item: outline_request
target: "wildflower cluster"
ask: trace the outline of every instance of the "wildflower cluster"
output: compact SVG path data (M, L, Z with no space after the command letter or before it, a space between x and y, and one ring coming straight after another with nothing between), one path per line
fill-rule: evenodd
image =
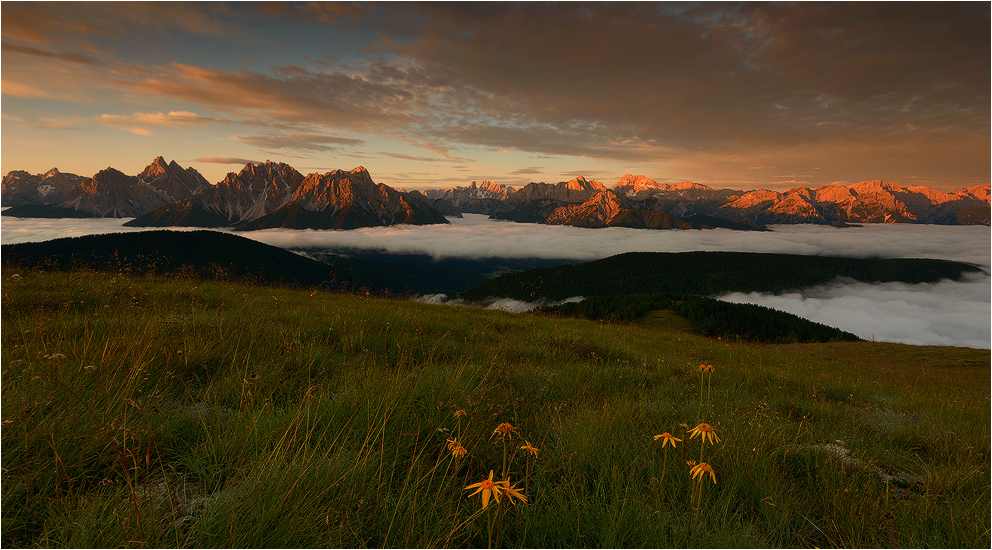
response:
M488 478L476 483L465 486L465 490L474 490L468 497L479 495L481 500L482 510L488 508L490 501L500 504L504 499L513 505L518 501L524 503L528 502L526 497L517 484L511 482L508 476L508 454L512 438L516 433L516 428L507 422L502 422L493 430L491 438L499 438L503 448L503 462L501 472L502 480L494 480L495 470L490 470ZM459 440L462 419L468 415L464 409L458 409L452 415L458 422L454 437L446 438L446 447L454 459L459 460L467 455L468 451ZM536 458L540 450L525 439L518 449L526 452L528 457L525 481L529 481L530 474L529 470L531 457Z
M530 480L531 462L538 457L539 449L528 440L521 437L514 426L507 422L502 422L491 431L490 441L497 439L502 448L502 464L498 475L496 469L490 469L487 477L479 482L464 485L464 490L473 492L467 494L468 498L479 496L481 503L481 508L478 513L486 512L489 544L492 548L495 523L495 532L498 545L501 536L504 517L504 504L529 503L525 494ZM461 420L468 415L464 410L458 409L453 415L458 424L454 436L446 439L446 447L455 461L456 471L460 460L469 453L459 439L461 431ZM523 451L526 462L526 469L523 489L510 479L511 449L515 451ZM496 509L495 515L488 513L494 508ZM496 503L494 507L490 508L490 503Z
M698 521L702 495L702 482L708 476L714 484L717 484L716 474L711 464L704 461L707 442L712 447L721 442L714 429L709 423L701 422L690 430L686 424L680 426L686 431L689 440L699 437L700 443L699 460L686 460L691 479L695 482L692 488L690 503L696 513L696 521ZM709 399L711 392L711 381L714 370L713 365L703 364L698 367L700 379L699 390L699 411L702 415L704 400L703 377L706 372L708 376L705 393L707 409L710 404ZM662 447L665 451L664 462L660 486L664 488L664 478L667 471L667 446L671 445L673 449L677 448L676 444L684 441L668 432L653 436L654 441L662 440Z

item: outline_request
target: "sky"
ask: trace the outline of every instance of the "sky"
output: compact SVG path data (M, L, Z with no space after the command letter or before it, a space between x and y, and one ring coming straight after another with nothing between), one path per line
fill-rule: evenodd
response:
M593 229L489 220L485 215L466 214L462 219L450 218L450 225L399 226L332 231L276 229L235 233L239 235L284 248L337 250L358 248L400 253L426 254L438 258L469 258L492 257L592 260L630 251L676 252L698 250L785 253L854 257L897 257L950 259L975 264L985 272L956 281L943 280L933 284L875 283L835 280L830 284L782 293L734 293L718 296L725 301L753 303L792 313L814 321L846 330L866 339L921 345L941 345L992 349L992 234L986 226L935 226L904 224L866 224L862 227L842 229L811 224L777 225L771 233L722 230L645 230L622 228ZM121 227L124 219L23 219L4 217L0 239L6 244L41 241L59 237L146 229ZM489 306L514 311L532 309L535 305L503 299ZM428 299L443 302L436 295Z
M563 181L579 175L611 185L626 173L642 174L661 182L692 181L719 188L780 190L880 179L948 191L990 182L990 3L608 3L187 3L2 2L2 138L1 171L44 172L51 168L88 176L109 165L135 175L159 155L197 169L213 184L250 161L284 161L305 174L365 166L377 182L405 189L452 187L486 179L508 185Z

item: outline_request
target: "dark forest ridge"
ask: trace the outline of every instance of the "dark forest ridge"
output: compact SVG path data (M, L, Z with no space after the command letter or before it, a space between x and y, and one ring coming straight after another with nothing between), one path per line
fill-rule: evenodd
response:
M896 259L832 257L742 252L631 252L579 264L534 269L524 272L508 274L475 287L461 295L466 299L477 300L492 297L502 297L533 301L538 299L559 300L575 296L612 296L668 292L707 295L725 292L777 292L828 283L839 276L866 282L897 282L914 283L935 282L941 279L958 279L965 273L982 271L976 267L965 263L932 259Z

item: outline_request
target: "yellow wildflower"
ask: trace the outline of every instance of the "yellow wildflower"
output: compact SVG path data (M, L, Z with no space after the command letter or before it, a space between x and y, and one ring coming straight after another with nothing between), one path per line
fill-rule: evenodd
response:
M525 445L521 446L520 448L521 450L525 450L532 454L532 455L536 457L538 453L539 449L535 447L532 446L529 442L530 441L525 440Z
M488 505L490 497L491 495L498 504L502 489L500 485L492 481L494 472L491 470L487 479L475 484L465 487L465 490L476 489L474 493L470 494L469 497L473 496L481 492L482 508L485 509Z
M681 442L683 439L676 438L666 431L665 433L658 435L654 436L654 440L663 439L662 447L664 448L669 442L673 448L677 447L675 442Z
M460 446L459 441L458 443L457 438L453 438L451 439L446 439L447 445L446 445L448 450L453 451L456 447Z
M463 447L461 445L457 445L455 448L451 449L452 455L455 458L459 459L463 457L467 454L467 450Z
M690 468L695 466L696 465L696 461L694 460L688 459L690 460L686 460L686 463Z
M698 479L701 482L704 477L707 472L712 479L713 483L716 484L715 474L712 468L709 464L705 463L700 463L694 466L693 466L690 472L691 475L694 480Z
M709 372L713 373L714 369L712 365L699 365L698 369L703 372Z
M501 486L501 490L511 503L514 503L513 499L515 498L525 503L527 502L526 497L513 485L511 485L509 479L502 481L496 483Z
M698 435L699 435L704 444L708 439L711 444L719 443L720 439L716 435L711 426L705 423L701 423L690 431L690 440Z
M494 430L493 435L499 435L502 437L508 437L514 430L513 426L506 422L502 423Z
M466 416L466 411L462 409L457 409L452 415L456 418L460 418Z

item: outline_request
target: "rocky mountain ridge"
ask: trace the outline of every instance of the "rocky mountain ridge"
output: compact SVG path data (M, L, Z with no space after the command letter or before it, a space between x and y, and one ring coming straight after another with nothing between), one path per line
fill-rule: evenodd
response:
M64 216L66 212L78 212L100 217L135 217L125 225L143 227L187 226L196 227L231 227L244 230L277 227L330 229L407 224L448 223L447 219L419 196L400 192L388 186L375 183L364 167L305 176L286 163L249 163L238 173L232 172L215 185L211 185L196 171L158 157L138 175L131 176L109 167L88 178L52 170L45 174L34 175L21 171L13 171L3 178L2 206L31 207L32 215Z
M990 224L990 185L973 186L946 193L921 185L904 186L876 179L843 186L799 187L786 191L717 189L691 182L659 183L643 175L624 174L611 188L581 176L559 183L532 182L518 189L486 180L459 187L404 192L373 182L364 168L305 176L285 163L249 163L238 173L232 172L212 186L195 170L158 157L139 174L132 177L110 167L88 178L53 169L42 175L13 170L3 178L2 206L45 205L98 216L137 217L129 225L257 228L273 226L339 228L400 223L446 223L445 217L475 212L506 220L596 227L621 224L630 227L676 227L709 226L756 227L766 224L808 223L823 224L852 222L879 223Z
M183 168L174 161L167 163L160 155L137 176L129 176L111 167L100 171L90 178L59 172L57 168L53 168L43 175L32 175L22 171L13 171L4 176L0 196L3 206L44 205L70 209L100 217L130 217L140 215L209 187L208 181L193 168Z
M304 176L288 164L268 162L247 165L238 173L229 173L224 180L185 199L171 203L128 222L124 225L140 227L190 226L201 227L233 227L237 230L250 230L281 227L304 229L342 229L399 224L443 224L449 222L443 215L417 196L397 191L389 186L375 183L364 166L348 171L339 170L322 174L314 173Z
M486 214L495 218L517 221L587 226L609 222L622 208L626 212L650 212L663 213L683 220L698 217L762 225L800 223L828 224L842 222L887 223L966 224L990 224L990 185L968 187L947 193L919 185L905 187L893 182L874 180L848 185L829 185L816 188L799 187L783 192L760 189L749 191L713 188L692 182L658 183L646 176L626 174L609 190L600 183L579 178L556 184L532 183L513 192L502 202L456 204L451 216L463 212ZM611 192L608 206L600 196L599 214L590 214L593 206L563 208L584 203L605 191Z

